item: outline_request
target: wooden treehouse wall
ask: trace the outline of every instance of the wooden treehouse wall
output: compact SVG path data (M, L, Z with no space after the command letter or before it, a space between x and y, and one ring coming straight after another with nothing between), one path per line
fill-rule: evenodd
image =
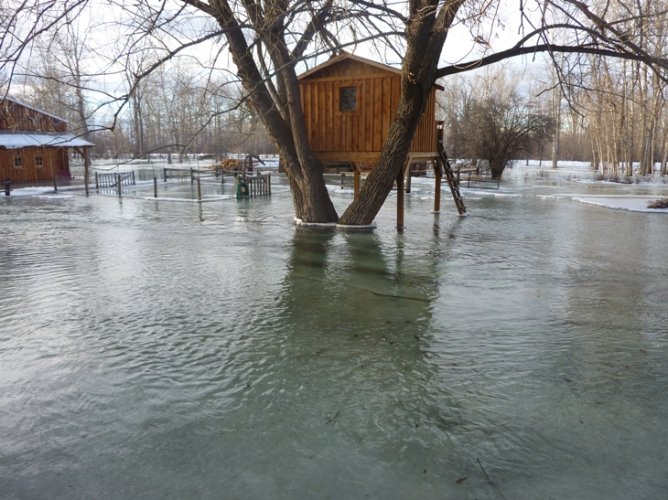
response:
M400 74L354 61L342 61L300 81L303 108L307 125L308 139L312 149L323 162L359 162L373 164L378 158L392 119L396 111L400 95ZM436 151L435 89L431 93L410 148L410 152L432 152ZM340 111L341 88L356 88L356 105L354 110Z

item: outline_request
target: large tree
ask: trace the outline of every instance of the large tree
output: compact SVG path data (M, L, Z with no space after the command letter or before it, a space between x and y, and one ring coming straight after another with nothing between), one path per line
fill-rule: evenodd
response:
M217 68L228 53L247 102L267 128L283 158L297 217L306 222L335 222L355 225L372 223L403 167L411 141L428 95L436 79L524 54L553 53L591 54L636 60L653 68L662 79L668 66L663 55L648 51L643 36L619 29L625 22L654 15L636 7L641 3L624 0L610 0L597 7L577 0L520 0L515 13L520 36L512 47L494 52L484 27L495 25L502 0L409 0L405 2L354 0L320 0L308 2L291 0L113 0L105 8L125 14L116 24L128 23L117 38L124 41L117 59L137 60L139 51L147 55L133 72L134 80L123 99L129 101L149 74L179 54L189 54L205 43L217 43L220 50L211 66ZM332 51L365 43L379 54L393 54L402 58L402 85L399 103L379 160L360 193L339 219L328 194L321 165L309 147L302 110L297 75L300 69ZM28 51L32 42L48 31L57 29L96 0L10 0L0 16L5 35L0 36L0 65L11 71ZM453 29L460 24L469 29L471 42L486 51L469 62L439 66L445 42ZM623 5L623 9L610 9L610 3Z

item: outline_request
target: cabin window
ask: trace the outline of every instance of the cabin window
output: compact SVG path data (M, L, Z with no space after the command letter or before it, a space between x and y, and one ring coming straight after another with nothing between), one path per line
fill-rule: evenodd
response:
M23 167L23 159L21 155L22 154L17 154L14 159L14 168L15 168L19 169Z
M345 87L340 87L339 96L339 112L349 112L357 110L357 87L351 86Z
M36 168L42 168L44 165L42 156L36 156L35 159L35 164Z

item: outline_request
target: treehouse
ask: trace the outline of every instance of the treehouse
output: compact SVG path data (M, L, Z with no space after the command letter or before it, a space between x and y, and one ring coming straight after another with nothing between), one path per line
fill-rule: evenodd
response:
M359 194L360 177L362 173L372 170L380 158L381 150L398 107L401 85L401 70L347 53L342 53L300 75L299 80L302 105L310 147L327 171L353 171L355 195ZM439 211L440 197L440 185L442 168L447 166L445 155L439 147L443 127L435 119L436 90L442 87L434 86L431 91L424 111L412 141L404 171L397 180L399 192L403 192L404 183L408 174L406 188L410 192L410 175L412 167L419 164L422 168L430 162L434 165L437 185L435 211ZM403 219L403 194L400 214L398 218ZM464 205L456 205L462 214Z
M24 104L10 97L6 97L0 101L0 181L7 185L12 184L37 184L41 182L61 182L70 179L69 160L69 152L73 151L84 157L88 154L89 149L93 144L67 132L67 123L62 119Z

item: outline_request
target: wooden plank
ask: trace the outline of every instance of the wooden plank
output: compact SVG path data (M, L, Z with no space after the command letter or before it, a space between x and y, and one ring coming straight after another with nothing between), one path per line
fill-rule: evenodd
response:
M316 82L312 85L311 104L312 108L313 134L313 138L309 140L309 144L317 144L324 135L323 123L320 117L321 114L319 97L321 90L320 84Z
M326 135L320 142L320 150L327 150L331 149L331 139L333 134L334 126L333 119L334 121L334 108L333 85L332 81L323 83L325 90L325 113L326 131Z
M361 80L355 79L353 84L357 90L356 93L356 103L357 111L350 116L351 133L350 144L350 151L356 152L360 150L360 123L363 113L362 94L363 92Z
M372 117L373 123L373 146L372 150L380 152L383 140L382 119L383 95L383 81L380 77L373 80L374 90L374 97Z
M392 107L391 80L390 78L383 78L383 92L382 111L380 116L382 120L382 142L387 138L390 122L391 121Z
M374 124L373 115L374 91L373 80L367 80L365 81L363 110L362 111L365 117L364 128L364 139L363 150L368 151L373 151L373 122Z
M333 98L332 109L332 118L333 132L328 141L328 146L326 149L329 151L341 151L342 118L340 113L338 113L339 101L339 84L333 84L332 87Z

